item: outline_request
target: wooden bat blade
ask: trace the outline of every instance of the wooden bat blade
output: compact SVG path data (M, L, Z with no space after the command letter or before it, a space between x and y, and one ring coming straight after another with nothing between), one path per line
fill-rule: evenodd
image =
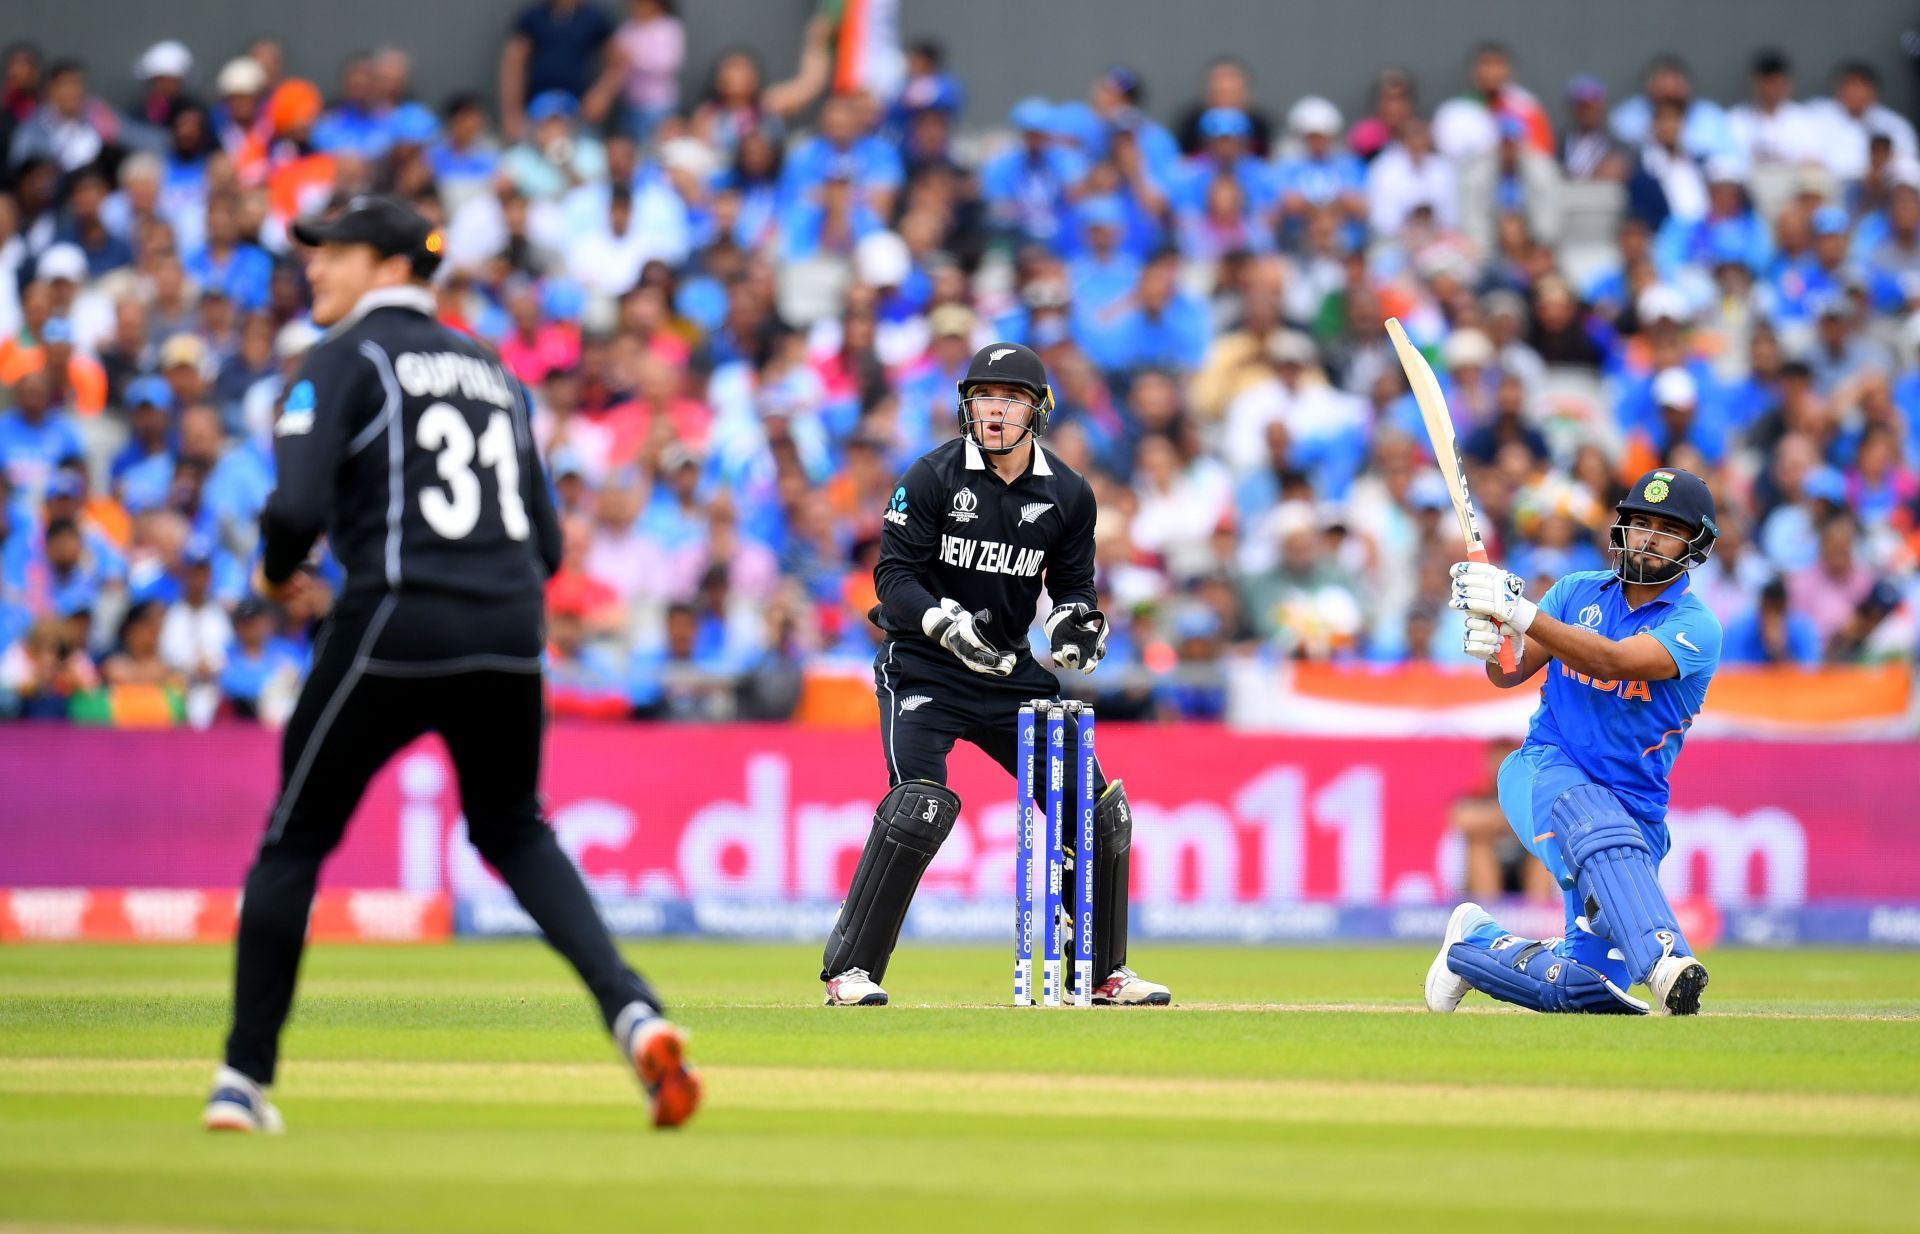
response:
M1453 424L1437 377L1423 355L1411 342L1397 319L1389 318L1385 324L1420 411L1435 459L1447 485L1464 540L1471 546L1481 541L1461 469Z
M1416 401L1438 465L1445 479L1470 561L1483 564L1489 561L1470 501L1459 456L1453 424L1437 376L1394 317L1384 323ZM1498 658L1503 672L1512 674L1518 666L1512 639L1502 638Z

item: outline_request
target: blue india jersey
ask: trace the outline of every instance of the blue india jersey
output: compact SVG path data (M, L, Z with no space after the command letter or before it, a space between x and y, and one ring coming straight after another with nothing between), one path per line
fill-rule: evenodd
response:
M1631 609L1624 599L1622 583L1609 571L1584 571L1561 577L1543 598L1539 610L1562 621L1619 640L1650 632L1672 655L1680 676L1660 681L1609 681L1578 674L1556 659L1547 665L1540 706L1531 720L1527 746L1555 746L1596 784L1611 789L1633 815L1651 824L1665 821L1669 777L1687 730L1701 710L1710 680L1719 662L1723 630L1704 602L1690 592L1689 577L1683 574L1652 601Z

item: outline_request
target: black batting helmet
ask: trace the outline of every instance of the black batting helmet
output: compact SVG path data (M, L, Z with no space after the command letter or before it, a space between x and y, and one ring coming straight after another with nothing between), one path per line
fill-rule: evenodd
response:
M1624 581L1639 583L1665 583L1707 560L1719 535L1712 494L1703 478L1680 468L1658 468L1640 477L1616 507L1616 520L1610 530L1609 546L1613 572ZM1690 532L1685 551L1677 558L1649 551L1645 554L1669 564L1656 575L1642 568L1629 568L1626 535L1629 519L1636 514L1668 519L1685 525Z
M1005 453L1017 448L1020 442L996 448L983 446L971 430L977 419L971 413L972 389L989 384L1011 385L1028 391L1033 397L1028 425L1029 437L1044 436L1054 405L1054 399L1043 362L1029 347L1013 342L993 342L974 353L966 372L956 385L959 398L958 418L962 434L972 436L976 444L992 453Z

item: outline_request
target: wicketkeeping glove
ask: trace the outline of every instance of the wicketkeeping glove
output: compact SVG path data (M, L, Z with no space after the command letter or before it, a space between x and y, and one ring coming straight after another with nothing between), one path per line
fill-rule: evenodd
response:
M1519 577L1488 563L1458 562L1451 569L1452 582L1450 606L1461 611L1490 618L1523 635L1538 613L1538 607L1524 597L1525 583Z
M926 635L951 653L973 672L1002 677L1010 675L1015 662L1014 654L999 651L986 642L977 629L977 619L956 601L944 597L938 606L928 609L923 615L922 626Z
M1043 627L1049 639L1053 661L1062 668L1090 674L1104 656L1110 626L1103 613L1081 602L1073 602L1056 606L1044 621Z

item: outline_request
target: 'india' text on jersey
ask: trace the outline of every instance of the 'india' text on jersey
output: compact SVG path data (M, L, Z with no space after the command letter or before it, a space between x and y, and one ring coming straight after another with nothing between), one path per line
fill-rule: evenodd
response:
M1608 571L1569 573L1557 581L1540 603L1542 613L1617 641L1649 632L1669 651L1681 675L1659 681L1619 681L1589 677L1555 660L1545 670L1541 704L1532 718L1527 744L1555 746L1595 782L1609 787L1635 816L1647 822L1663 822L1668 808L1668 779L1686 732L1701 709L1720 656L1722 627L1681 575L1656 598L1636 608L1627 605L1620 581Z

